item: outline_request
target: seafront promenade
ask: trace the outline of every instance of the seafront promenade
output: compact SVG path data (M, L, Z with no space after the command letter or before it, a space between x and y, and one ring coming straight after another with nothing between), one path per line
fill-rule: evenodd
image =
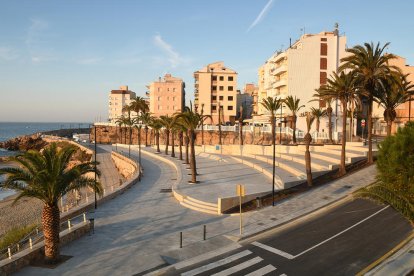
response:
M188 175L184 173L180 178L175 164L183 164L178 159L154 153L148 148L148 154L142 153L142 164L145 172L141 182L133 186L123 194L99 206L95 216L95 234L84 237L62 248L62 254L73 257L53 270L37 267L26 267L17 275L81 275L88 274L111 275L131 275L160 268L210 251L217 250L225 246L234 246L239 238L239 216L215 215L193 210L179 204L172 194L164 191L179 183L184 184ZM267 207L243 215L244 225L243 238L277 226L302 216L345 197L355 190L373 181L375 176L375 167L371 166L331 183L278 203L275 207ZM203 181L213 181L217 175L200 170ZM225 162L206 157L199 157L199 165L211 162L226 164ZM191 189L194 198L203 196L203 190ZM242 171L246 174L259 172L247 166ZM179 248L180 231L183 233L183 248ZM207 230L206 241L203 241L203 228L205 224ZM227 172L229 179L238 175L230 170ZM133 147L132 156L137 159L137 150ZM225 172L221 172L223 179L225 179Z

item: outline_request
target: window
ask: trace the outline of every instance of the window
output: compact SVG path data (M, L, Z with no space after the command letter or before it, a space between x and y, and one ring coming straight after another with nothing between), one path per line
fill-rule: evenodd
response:
M320 54L321 56L325 56L327 55L328 47L326 43L321 43L320 48Z
M228 105L227 110L233 110L233 106L229 106Z
M219 91L223 91L224 89L224 87L223 86L219 86Z
M320 61L320 69L326 70L327 68L327 59L325 58L321 58Z
M169 87L168 89L167 87L167 91L170 91Z
M212 91L217 91L217 86L212 86Z
M176 92L176 88L173 88L173 92Z
M224 76L220 76L219 79L220 81L224 81Z
M233 101L233 96L228 96L228 101Z
M212 109L211 107L212 111L216 111L217 110L217 106L213 105L212 104Z
M219 100L223 100L223 96L219 96Z
M229 76L228 79L228 81L233 81L233 76Z
M217 96L212 96L212 100L214 101L217 100Z
M157 90L159 92L162 90L158 87Z
M233 91L233 86L228 86L228 91Z
M158 95L158 101L162 100L161 99L160 95L159 97Z
M169 101L169 97L167 97L167 101Z
M327 83L327 73L325 72L320 72L320 84L322 85Z
M217 76L212 76L212 80L215 81L217 81Z
M321 38L321 41L327 41L327 38Z
M176 99L175 95L173 98L173 101L177 100Z

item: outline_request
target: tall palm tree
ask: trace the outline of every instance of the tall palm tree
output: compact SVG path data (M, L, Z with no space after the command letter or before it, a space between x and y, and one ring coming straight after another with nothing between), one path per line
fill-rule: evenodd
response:
M127 112L126 120L124 122L125 125L129 127L129 146L131 145L132 141L132 129L134 122L131 116L131 114L134 110L133 106L127 105L122 108L123 113L124 112ZM130 154L130 147L129 149L129 156Z
M297 99L295 95L295 97L289 96L287 96L284 101L284 102L291 112L292 118L293 137L292 139L294 144L296 144L296 128L297 114L301 108L305 107L304 105L300 105L300 99Z
M312 137L310 133L311 128L312 124L315 119L315 115L314 117L311 112L306 114L306 118L307 132L304 138L306 148L305 153L305 165L306 169L307 181L308 186L312 186L312 180L313 182L311 167L311 157L309 148L312 140Z
M183 160L183 154L182 150L184 134L185 132L186 134L187 130L182 124L181 125L180 118L178 118L175 127L178 132L179 138L179 160ZM187 160L187 164L188 162L188 148L187 146L186 152Z
M243 115L243 106L240 106L240 111L239 111L240 113L238 121L239 127L239 141L240 145L243 145L243 118L244 120Z
M122 143L122 127L125 121L125 119L124 115L122 115L116 119L115 123L119 126L120 130L121 139L120 140L121 145Z
M142 112L141 117L141 122L146 126L144 127L145 133L145 147L148 147L148 133L149 127L148 127L151 120L151 113L149 112Z
M316 118L316 130L319 134L320 126L320 120L321 118L326 116L327 114L326 110L323 110L319 108L316 108L312 107L311 109L311 113L314 118L315 120Z
M392 124L395 120L397 115L396 108L400 105L406 102L410 99L410 94L414 86L406 78L407 76L400 73L394 73L383 81L383 85L381 89L376 98L376 102L384 108L384 118L387 123L387 136L391 135Z
M160 153L160 145L159 141L160 131L163 126L161 123L159 118L154 117L153 116L148 125L154 130L155 134L155 141L157 148L157 153Z
M268 98L263 99L261 104L266 110L270 112L270 118L272 130L272 136L273 156L273 166L272 191L272 206L274 206L275 182L275 143L276 137L275 122L276 118L275 117L276 111L280 108L282 104L282 100L270 97L266 97ZM281 141L281 136L280 139Z
M192 176L191 183L197 183L197 177L196 179L197 173L196 167L195 148L195 141L196 135L195 131L197 127L199 127L204 120L212 117L209 115L202 115L192 110L192 104L191 107L186 107L184 112L176 115L176 118L179 120L180 124L188 130L189 141L190 143L190 165Z
M346 130L347 106L350 99L354 97L354 95L357 91L355 84L356 79L353 71L347 73L341 72L339 75L334 72L328 80L326 85L322 85L318 90L318 93L314 95L323 99L325 98L335 98L339 99L342 105L343 116L342 125L342 142L341 159L339 171L339 175L343 175L346 173L345 160L346 136Z
M141 132L142 124L142 117L143 113L147 113L149 110L148 104L147 103L145 99L141 97L135 97L131 102L129 106L136 114L135 123L138 124L139 124L138 129L138 135L139 145L140 143Z
M102 186L93 179L86 176L87 173L95 172L95 162L86 162L73 166L69 165L71 158L78 149L73 146L66 147L59 149L56 143L52 143L41 152L30 150L22 154L9 158L10 161L19 164L18 168L14 167L0 168L0 175L7 175L6 180L0 184L0 188L12 189L20 192L14 202L26 197L37 198L43 202L42 221L44 234L45 250L45 260L49 263L54 263L58 261L60 257L59 239L60 227L60 216L58 203L61 197L70 192L85 187L90 187L102 195Z
M160 116L160 121L163 126L165 129L165 146L165 154L168 154L169 140L170 133L172 129L175 124L177 117L172 117L168 115L162 115L164 116ZM173 141L173 138L172 139Z
M372 43L364 43L364 46L358 45L346 50L351 54L346 57L341 59L342 64L339 68L340 71L351 69L355 73L356 83L362 90L368 107L368 151L368 163L373 164L372 143L372 130L373 122L372 118L373 104L374 100L382 86L384 81L391 71L399 71L395 66L389 66L389 60L396 58L396 55L385 53L385 49L388 47L389 43L387 43L381 48L379 42L376 46Z

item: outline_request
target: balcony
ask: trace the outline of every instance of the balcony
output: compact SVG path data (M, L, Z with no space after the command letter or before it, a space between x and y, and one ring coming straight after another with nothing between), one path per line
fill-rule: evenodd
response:
M275 62L275 63L281 60L286 57L286 52L283 52L281 53L274 58L276 59L272 61Z
M276 76L281 74L287 71L287 65L284 65L277 67L273 70L273 74Z
M274 81L273 88L278 88L284 86L288 85L287 84L287 80L286 79L283 79L279 80L275 82Z

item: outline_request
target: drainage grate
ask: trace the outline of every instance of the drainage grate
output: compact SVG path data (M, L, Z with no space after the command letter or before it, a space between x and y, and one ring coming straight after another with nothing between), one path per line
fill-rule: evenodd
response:
M160 193L168 193L172 192L172 189L170 188L166 188L164 189L160 189Z

